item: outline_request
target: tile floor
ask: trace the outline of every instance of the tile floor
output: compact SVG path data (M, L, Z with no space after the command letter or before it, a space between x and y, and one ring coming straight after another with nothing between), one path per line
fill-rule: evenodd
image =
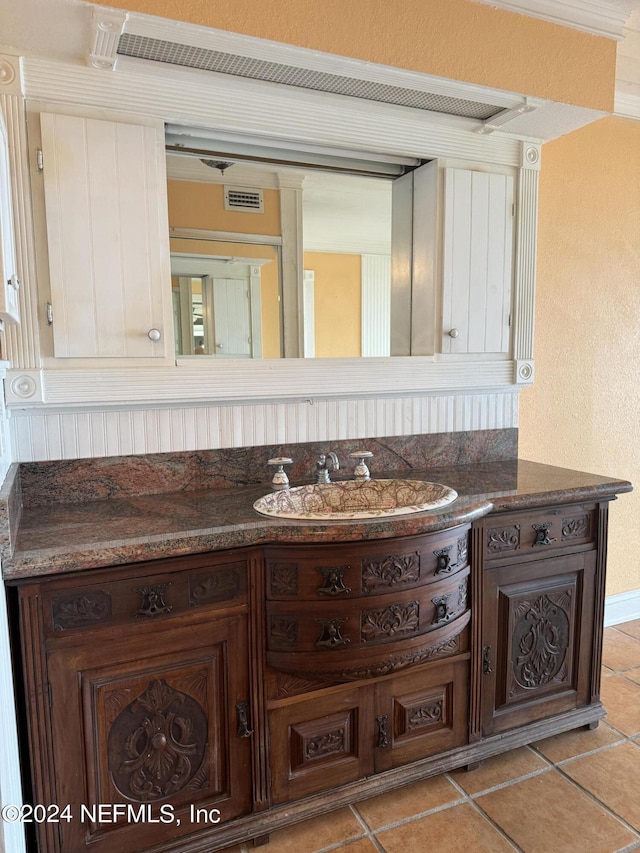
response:
M625 853L640 849L640 619L605 629L603 661L602 700L609 714L594 732L583 729L558 735L488 760L471 773L462 770L438 776L273 833L269 844L255 850L264 853L428 853L505 853L516 850L525 853ZM249 853L243 845L224 853Z

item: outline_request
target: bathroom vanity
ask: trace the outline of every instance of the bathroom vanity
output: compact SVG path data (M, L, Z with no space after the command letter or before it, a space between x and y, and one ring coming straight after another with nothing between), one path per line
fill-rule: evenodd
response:
M18 609L34 803L45 804L54 820L36 824L40 851L74 853L83 849L193 853L216 850L244 840L265 841L272 830L448 769L473 765L487 757L577 726L595 726L605 714L599 696L608 507L615 494L631 489L626 482L525 462L456 466L441 472L461 496L447 507L404 516L323 523L265 518L251 508L265 486L152 495L72 504L25 507L12 558L4 566Z

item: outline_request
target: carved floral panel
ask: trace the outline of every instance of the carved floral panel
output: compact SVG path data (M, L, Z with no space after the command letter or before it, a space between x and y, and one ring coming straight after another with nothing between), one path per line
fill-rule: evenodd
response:
M112 599L109 593L99 590L81 594L73 593L55 599L52 603L52 616L54 630L58 631L86 627L92 627L110 622L112 617Z
M552 682L563 682L568 678L565 665L570 642L572 611L572 589L566 589L561 592L550 594L543 594L534 599L524 599L518 602L514 610L511 649L511 658L513 681L510 692L511 697L522 691L528 691L542 687Z
M420 555L418 551L408 554L386 556L382 558L363 558L362 563L362 590L366 593L378 590L382 587L392 587L417 582L420 578Z
M121 795L136 802L152 802L166 799L186 788L202 770L206 760L208 740L208 723L206 711L194 698L173 688L163 678L149 682L144 690L118 714L109 731L108 740L109 771L113 783Z

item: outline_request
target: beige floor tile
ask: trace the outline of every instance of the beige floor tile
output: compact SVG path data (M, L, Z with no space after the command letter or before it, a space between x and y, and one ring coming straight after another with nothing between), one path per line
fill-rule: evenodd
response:
M598 728L594 730L582 728L559 734L532 744L536 749L549 760L555 763L568 759L613 743L622 737L619 733L614 731L604 723L600 722Z
M612 627L604 629L603 657L602 661L605 666L617 672L623 671L638 666L640 659L640 640Z
M628 741L593 755L578 759L563 766L563 771L635 828L640 830L640 798L637 794L640 790L640 746Z
M514 847L480 814L468 803L462 804L404 824L391 830L378 833L376 837L387 853L425 853L436 850L440 853L506 853L512 853Z
M640 639L640 619L638 619L616 625L616 629L639 639Z
M526 853L547 853L554 851L565 853L612 853L637 840L635 835L577 787L554 770L514 784L478 798L476 802L514 841Z
M367 838L362 839L332 850L331 853L378 853L378 849L371 840Z
M457 800L462 796L444 775L429 778L402 788L356 803L355 807L370 828L375 829L422 813Z
M640 733L640 686L633 683L621 676L615 675L602 681L601 688L601 698L607 713L607 724L627 735L634 735Z
M601 670L601 677L604 678L614 674L613 670L610 669L602 665Z
M635 667L635 668L625 671L624 674L625 677L634 681L635 682L640 684L640 667Z
M464 791L471 795L547 767L548 763L526 747L522 747L483 761L479 767L469 772L462 770L453 771L450 775Z
M347 808L343 808L272 833L269 843L258 849L267 853L313 853L326 847L362 837L366 834L354 814Z

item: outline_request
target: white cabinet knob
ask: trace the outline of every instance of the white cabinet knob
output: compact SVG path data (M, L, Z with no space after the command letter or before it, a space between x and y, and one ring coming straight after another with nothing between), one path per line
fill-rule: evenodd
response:
M156 342L161 339L161 331L155 328L153 328L148 331L148 336L150 340Z
M456 328L452 328L448 333L448 335L452 338L457 338L459 335L459 330Z

